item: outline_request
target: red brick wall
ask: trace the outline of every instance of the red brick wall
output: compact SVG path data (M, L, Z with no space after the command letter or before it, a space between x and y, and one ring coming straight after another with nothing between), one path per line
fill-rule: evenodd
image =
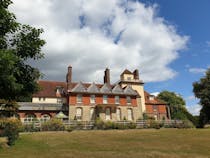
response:
M82 97L82 104L85 105L90 105L90 95L88 94L83 94ZM71 94L71 96L69 96L69 100L71 105L77 104L77 95L75 94ZM95 100L96 104L103 104L103 95L95 95ZM111 95L108 95L108 104L115 104L115 96ZM126 96L120 96L120 105L125 105L123 106L127 105L127 103ZM136 97L131 97L131 105L133 106L137 106L137 102Z
M166 106L164 105L154 105L157 106L157 111L155 112L162 113L166 113ZM153 105L148 105L147 103L146 108L146 113L153 113L154 112L153 107Z

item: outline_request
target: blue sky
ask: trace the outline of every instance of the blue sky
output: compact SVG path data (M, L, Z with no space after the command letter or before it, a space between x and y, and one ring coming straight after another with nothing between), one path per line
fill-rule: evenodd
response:
M177 30L180 34L184 34L189 36L190 38L187 45L188 48L186 50L182 50L179 54L179 58L170 64L170 68L171 67L178 72L178 75L174 78L170 80L162 82L149 83L145 85L146 89L147 89L151 92L156 91L158 92L164 90L174 91L182 95L185 99L187 103L189 109L195 113L198 100L193 99L192 87L192 83L199 80L203 75L203 69L207 69L210 65L210 46L207 41L210 41L210 1L208 0L196 1L198 0L142 0L142 2L151 3L157 3L159 7L158 15L163 17L170 23L176 26ZM190 68L197 68L198 72L190 72Z
M67 69L70 64L73 68L73 81L94 82L103 82L104 71L107 66L111 71L111 82L114 83L118 80L121 73L126 69L132 70L139 69L140 77L145 83L145 89L151 93L166 90L173 91L183 96L187 103L187 107L191 113L198 114L199 110L198 100L193 97L192 88L192 83L199 80L206 70L209 65L210 51L210 0L141 0L137 1L129 0L90 0L86 1L82 0L68 0L58 1L46 0L42 1L38 0L13 0L14 4L9 8L15 14L19 22L31 25L38 28L43 28L44 32L41 37L47 42L42 51L45 55L44 59L37 62L31 62L35 67L39 68L44 75L44 79L49 80L53 80L64 81Z

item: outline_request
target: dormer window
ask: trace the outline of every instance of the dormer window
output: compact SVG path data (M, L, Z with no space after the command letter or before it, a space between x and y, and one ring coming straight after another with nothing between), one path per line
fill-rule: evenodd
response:
M127 77L127 81L128 79L130 82L131 78L132 77Z
M149 96L149 100L154 100L155 98L155 96L151 95Z

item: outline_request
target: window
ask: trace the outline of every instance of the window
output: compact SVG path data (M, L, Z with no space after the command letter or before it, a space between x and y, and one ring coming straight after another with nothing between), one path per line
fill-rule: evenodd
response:
M128 79L130 82L131 78L132 77L127 77L127 81Z
M62 98L57 98L57 103L62 103L63 102Z
M27 114L29 115L26 115L25 119L24 117L24 122L29 123L31 123L35 121L36 117L36 116L32 114Z
M106 104L108 103L108 96L107 95L103 95L103 103Z
M153 111L156 112L158 111L158 106L157 105L153 105Z
M111 109L110 108L106 108L105 115L105 120L111 120Z
M46 98L44 96L43 100L44 102Z
M93 107L91 108L90 109L90 120L94 120L95 118L95 111Z
M76 120L82 120L82 108L76 108Z
M127 103L127 104L131 104L131 97L129 96L126 97Z
M47 122L46 121L50 120L51 117L47 114L45 114L41 116L41 120L39 121L43 122Z
M77 96L77 103L82 103L82 96L83 95L79 94Z
M118 107L116 112L117 114L117 120L120 121L121 119L121 109L119 108Z
M95 95L90 95L90 103L93 104L95 103Z
M156 98L152 95L150 95L149 98L149 100L154 100Z
M133 110L132 109L128 109L128 121L132 121L133 119Z
M39 97L39 101L41 101L41 97Z
M119 104L120 102L120 100L119 96L115 96L115 104Z

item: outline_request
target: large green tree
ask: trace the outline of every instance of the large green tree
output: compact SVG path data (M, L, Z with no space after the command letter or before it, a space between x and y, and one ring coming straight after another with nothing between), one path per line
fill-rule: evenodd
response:
M179 95L175 94L177 93L166 91L161 91L163 92L159 93L158 98L159 99L165 102L169 105L171 114L171 118L174 119L179 119L184 120L186 119L190 121L196 126L197 126L197 120L192 114L187 111L186 106L185 100Z
M198 81L193 83L193 91L196 97L200 99L200 104L202 107L200 111L199 122L199 126L202 127L206 124L209 123L210 123L210 67L206 72L205 76L203 77Z
M165 102L169 105L171 114L171 118L174 119L185 119L182 117L186 117L184 116L183 116L179 109L185 107L186 104L184 100L181 96L176 94L177 93L167 91L163 91L156 97L161 100Z
M13 2L9 0L0 0L0 109L1 107L0 116L4 115L9 116L13 115L17 109L17 105L16 101L20 101L24 98L30 97L32 94L38 90L37 80L41 75L38 69L33 67L29 64L29 60L37 60L43 57L43 53L41 53L41 49L45 42L44 40L40 39L40 34L44 31L41 29L37 29L32 27L28 25L24 25L17 22L15 15L8 10L9 5Z

